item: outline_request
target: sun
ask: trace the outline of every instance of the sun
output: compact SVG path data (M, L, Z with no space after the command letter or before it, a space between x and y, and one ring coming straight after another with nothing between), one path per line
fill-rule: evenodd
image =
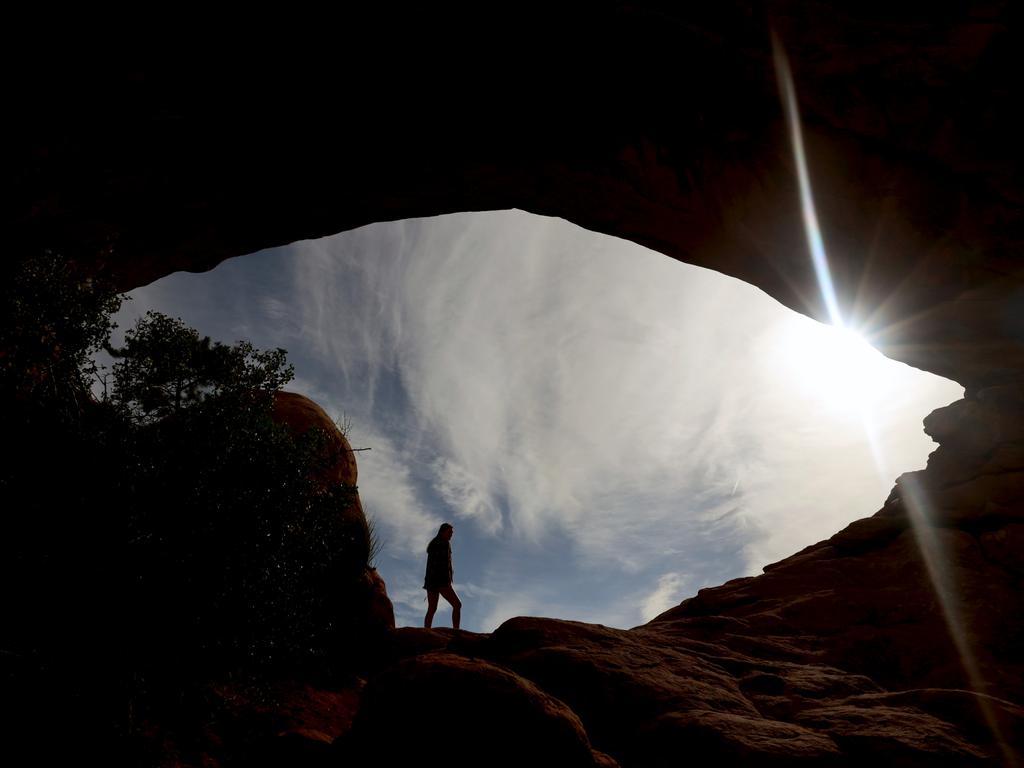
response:
M860 414L876 405L891 393L896 383L898 365L884 356L870 345L861 334L851 329L822 324L802 317L794 317L782 327L776 340L779 346L777 361L791 377L794 387L806 397L815 398L831 408L844 413Z

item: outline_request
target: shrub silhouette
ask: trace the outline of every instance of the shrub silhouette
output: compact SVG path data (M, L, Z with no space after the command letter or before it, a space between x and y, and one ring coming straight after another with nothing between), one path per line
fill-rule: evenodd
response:
M114 324L111 317L123 300L102 278L85 278L68 262L53 252L45 251L21 262L0 280L0 394L4 410L45 407L52 416L79 417L96 367L92 356L107 343Z
M120 495L133 497L129 553L139 589L132 602L148 607L134 643L149 654L170 644L178 656L184 648L208 661L240 658L261 663L321 656L346 638L351 614L346 604L370 557L370 532L356 501L354 488L343 486L324 488L311 480L311 469L334 458L325 452L327 437L316 429L296 438L270 418L274 393L293 376L283 349L261 352L245 341L228 346L203 337L180 321L151 311L126 334L125 347L111 351L116 359L109 403L133 425L123 460L134 488Z
M309 479L318 462L330 461L323 434L313 430L296 439L270 417L274 394L294 375L284 350L259 351L246 341L231 346L211 341L178 320L150 312L127 334L122 349L108 349L112 315L122 300L100 282L84 282L53 253L29 261L2 287L6 322L0 341L0 427L17 450L0 471L0 492L8 503L0 576L18 585L0 641L4 650L85 672L112 666L135 681L155 670L222 668L244 664L314 663L340 651L360 634L359 590L372 539L352 486L323 487ZM115 356L103 395L91 396L89 386L98 371L93 355L103 345Z

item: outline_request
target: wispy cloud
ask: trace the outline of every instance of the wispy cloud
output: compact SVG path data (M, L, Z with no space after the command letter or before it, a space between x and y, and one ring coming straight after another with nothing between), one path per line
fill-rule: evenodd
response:
M487 489L480 483L478 478L469 473L466 469L449 459L439 459L434 466L434 473L436 477L435 487L443 500L455 513L458 518L472 520L482 532L491 535L499 533L502 527L501 512L492 506Z
M776 348L800 319L753 287L557 220L512 211L382 224L224 264L208 277L176 277L138 292L137 312L148 304L177 306L205 333L246 328L258 345L287 347L301 377L292 387L355 421L354 439L374 450L359 455L361 496L389 542L381 567L402 621L422 621L422 551L442 520L457 521L457 580L481 590L465 606L466 625L491 628L515 613L544 613L630 625L700 586L758 570L878 509L896 472L920 467L932 446L919 427L925 413L960 396L957 385L901 366L874 411L887 464L881 476L859 423L811 397Z
M656 588L643 599L641 606L641 617L644 622L649 621L680 602L684 596L683 589L687 577L679 573L668 573L663 575L658 579Z

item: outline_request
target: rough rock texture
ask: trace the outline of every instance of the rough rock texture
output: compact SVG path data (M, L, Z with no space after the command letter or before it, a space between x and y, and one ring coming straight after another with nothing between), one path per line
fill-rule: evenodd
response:
M574 766L616 766L614 760L593 751L579 719L564 703L542 691L526 679L488 662L445 653L437 653L399 663L376 677L367 686L352 730L339 752L357 764L367 764L371 758L384 758L397 764L431 762L431 754L444 753L443 763L454 766L492 765L497 766L545 765Z
M324 469L322 478L324 485L343 483L350 486L357 486L358 472L355 456L349 442L337 425L319 405L301 394L279 390L275 395L272 414L273 419L287 427L294 435L301 435L313 428L322 430L325 440L325 455L330 464Z
M251 679L243 681L221 679L187 687L178 692L174 711L152 714L141 733L136 735L131 755L137 764L155 767L241 765L270 768L285 765L306 767L330 765L331 742L349 730L360 700L362 684L358 682L348 686L317 687L290 680Z
M318 404L301 394L279 390L275 395L272 418L289 429L293 434L300 435L314 428L321 429L325 439L324 452L326 465L319 471L318 478L325 487L342 483L356 489L358 477L358 471L355 455L348 440L336 424ZM393 604L387 594L385 582L375 568L367 568L364 574L361 588L364 594L360 607L365 611L372 626L383 628L394 628L395 624ZM345 513L358 517L365 526L366 520L357 489L352 504Z
M479 703L472 718L488 717L487 736L499 744L529 726L527 717L509 713L480 690L493 690L494 669L503 669L502 686L520 686L508 674L557 699L577 717L594 747L624 766L674 766L689 758L702 764L853 766L865 765L944 766L1012 764L1011 749L1019 749L1024 726L1024 707L965 690L928 688L888 692L867 676L847 672L810 656L789 636L750 638L742 621L718 617L657 622L630 631L552 619L516 617L487 637L404 628L393 650L407 657L369 682L375 698L362 704L350 737L377 740L389 728L419 719L427 733L448 733L455 722L456 742L474 728L461 719L468 700ZM566 711L559 707L551 713L535 707L533 716L562 722ZM528 761L540 765L559 765L541 754ZM1004 744L994 742L992 722L1003 732ZM473 755L474 751L453 747L453 755ZM458 674L437 673L437 668L458 668Z
M925 428L941 443L925 470L904 475L880 512L750 578L704 591L644 627L626 633L541 620L510 621L490 638L492 663L516 672L575 711L594 745L625 765L667 765L698 744L704 758L763 764L971 765L982 754L1017 765L1024 689L1024 519L1024 110L1024 25L1014 4L731 1L698 7L646 2L474 8L470 25L461 10L355 11L294 34L276 17L274 43L261 47L237 31L162 51L152 40L127 53L75 30L88 47L63 60L55 36L10 67L3 228L13 249L49 247L111 272L127 288L180 269L203 270L233 256L378 221L456 211L515 207L568 220L746 280L798 311L823 319L827 315L807 249L787 128L780 108L769 29L788 54L799 98L810 170L839 305L850 323L864 326L887 355L964 383L966 398L929 416ZM474 669L519 692L519 683L474 666L459 670L459 684L474 690Z
M364 576L365 590L368 596L367 605L367 611L371 624L375 626L391 628L395 627L394 609L393 604L387 592L386 584L376 568L366 568Z

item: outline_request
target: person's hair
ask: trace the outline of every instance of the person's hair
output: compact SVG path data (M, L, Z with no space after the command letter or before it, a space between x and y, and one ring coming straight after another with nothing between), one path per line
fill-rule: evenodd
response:
M427 551L430 552L430 544L431 544L441 538L444 532L449 529L453 529L453 526L449 523L445 522L440 525L438 532L428 545Z

